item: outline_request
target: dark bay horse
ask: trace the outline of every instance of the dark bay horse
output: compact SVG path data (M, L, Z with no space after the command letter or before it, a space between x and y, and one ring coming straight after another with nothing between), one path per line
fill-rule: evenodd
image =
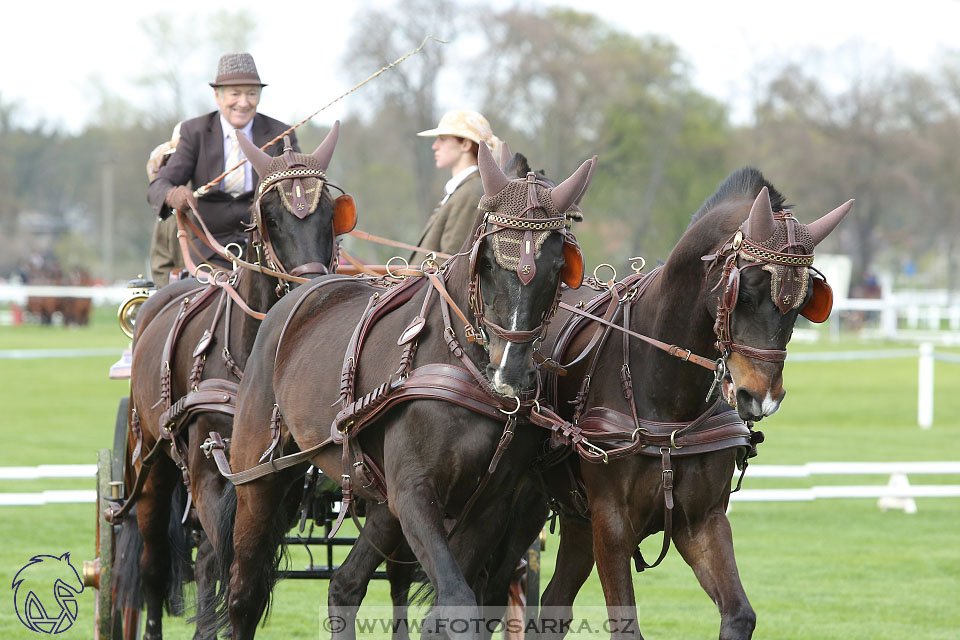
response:
M639 570L649 567L636 548L645 537L666 529L663 553L671 539L721 613L720 639L750 638L756 621L739 578L726 511L735 464L742 464L757 439L746 426L776 412L784 396L782 370L786 347L799 314L822 322L830 312L830 290L812 269L814 246L829 234L851 208L852 200L807 226L800 224L784 206L784 197L755 169L745 168L733 173L702 206L663 266L646 276L627 278L618 293L619 304L588 290L568 291L562 299L571 306L597 296L596 314L615 306L614 322L681 349L657 348L647 342L610 330L593 355L570 367L567 376L557 379L557 409L582 428L581 434L608 449L608 458L582 448L578 466L589 511L589 521L568 503L561 511L561 537L556 572L541 600L543 621L560 630L559 620L572 618L572 601L596 563L615 637L640 637L630 563L633 556ZM562 308L544 343L557 361L567 362L593 339L595 323L576 324ZM529 539L542 526L542 513L528 519L518 536ZM555 470L548 484L562 503L565 472ZM699 355L706 365L716 356L715 370L694 364ZM714 383L721 396L714 401Z
M582 193L593 161L587 161L569 179L552 189L531 178L509 181L482 144L478 162L485 193L475 225L478 234L441 268L424 263L425 276L387 290L365 281L335 276L319 278L282 300L265 318L242 381L230 450L230 465L237 475L255 471L267 451L306 451L306 458L344 486L345 510L353 493L366 500L386 502L380 518L367 518L361 539L386 541L383 548L396 548L402 533L436 590L438 602L430 617L436 622L477 612L477 600L470 585L491 554L516 486L543 437L533 426L514 429L506 414L530 409L536 396L532 343L541 334L556 304L561 280L577 285L582 277L582 257L565 228L564 212ZM251 638L265 609L275 579L284 523L278 511L288 488L302 478L303 464L236 485L232 549L221 548L222 568L232 552L227 607L234 638ZM444 520L466 518L470 523L451 534ZM472 633L453 630L453 636L472 637Z
M146 612L145 638L160 638L163 601L170 586L169 568L175 564L167 529L176 530L181 513L171 514L171 494L185 482L203 530L213 536L213 516L224 482L212 462L203 456L199 446L212 430L229 437L236 392L264 312L274 305L290 281L330 272L336 263L336 233L350 230L356 213L350 196L331 197L326 174L339 134L339 122L311 156L289 150L274 159L241 136L237 138L259 177L248 246L257 253L257 263L232 273L207 272L215 284L203 285L192 279L171 284L150 297L139 312L133 350L131 382L131 463L144 479L141 490L127 501L137 508L124 520L114 576L125 585L121 597L132 597L141 583ZM201 600L215 588L203 578L216 575L206 563L214 558L199 549L196 574Z
M359 537L342 563L331 577L328 589L328 601L331 617L351 622L363 600L369 581L384 558L384 554L389 554L386 570L389 578L394 609L394 638L407 638L408 623L406 614L410 587L418 574L412 553L404 542L396 546L399 538L399 523L390 513L386 504L371 503L366 505L367 524L363 536ZM487 565L495 570L481 572L480 579L474 582L474 590L478 600L484 607L482 615L492 623L499 620L507 606L508 591L518 560L527 547L517 545L515 540L505 539ZM526 157L519 153L512 155L507 144L503 143L500 163L506 176L525 178L532 170ZM579 196L573 208L566 212L567 218L579 219ZM536 171L537 179L549 185L555 184L541 171ZM342 637L353 638L354 625L346 624ZM518 495L536 500L540 498L528 491ZM595 157L587 181L588 185L596 164Z

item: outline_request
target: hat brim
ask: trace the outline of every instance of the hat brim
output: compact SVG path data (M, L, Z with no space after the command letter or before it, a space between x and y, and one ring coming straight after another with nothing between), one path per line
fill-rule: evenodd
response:
M472 135L460 130L444 127L438 127L433 129L423 131L415 134L420 137L435 137L443 135L448 135L468 139L478 144L483 140L477 138Z
M209 86L215 88L223 86L239 86L250 85L264 87L269 85L254 79L240 79L226 80L218 82L216 81L209 83Z

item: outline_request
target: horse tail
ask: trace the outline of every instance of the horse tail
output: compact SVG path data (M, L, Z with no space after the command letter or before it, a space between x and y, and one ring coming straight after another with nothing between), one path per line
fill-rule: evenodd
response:
M227 482L217 504L216 536L210 536L216 540L213 550L216 560L218 586L214 594L200 594L200 597L213 598L212 602L202 602L196 619L198 635L205 637L216 637L229 623L229 612L228 608L229 598L230 571L234 556L234 539L233 535L237 504L237 495L234 485Z
M191 550L187 535L187 528L182 522L182 517L187 507L188 499L188 491L185 483L177 482L171 498L171 506L168 524L168 535L170 554L168 581L169 589L164 603L167 611L170 615L177 616L183 615L185 610L184 591L184 584L193 580L193 567L191 559Z
M229 614L231 567L234 561L234 530L238 501L235 487L228 482L218 503L216 529L216 543L213 550L216 558L218 586L212 603L204 602L196 618L198 635L214 637L229 625ZM270 518L271 526L260 543L263 547L276 550L272 558L262 566L256 568L260 573L253 578L257 583L265 586L269 595L262 618L266 619L269 614L275 585L283 575L281 567L288 556L285 537L296 515L302 491L287 491L279 517Z
M116 612L126 609L140 610L143 605L143 598L142 579L140 573L140 565L144 547L143 539L138 528L136 516L136 505L123 518L114 548L114 556L111 579L111 587L116 596L114 604Z
M139 529L136 515L137 509L135 505L123 520L115 543L112 573L112 586L116 594L115 611L127 609L141 610L144 603L141 570L141 560L144 548L144 542ZM168 533L170 557L167 563L169 589L164 602L167 613L175 616L182 615L185 608L183 589L185 583L192 580L192 570L189 547L184 526L181 522L181 515L186 507L187 493L185 485L179 482L172 495Z
M430 608L436 605L437 594L434 586L429 580L422 567L418 566L410 579L412 584L418 585L410 597L410 604L413 606L426 607Z

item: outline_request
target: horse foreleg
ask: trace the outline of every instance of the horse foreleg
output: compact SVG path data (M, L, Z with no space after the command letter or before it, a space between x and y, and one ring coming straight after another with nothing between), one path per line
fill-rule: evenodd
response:
M409 640L408 615L409 591L416 575L417 561L405 540L396 550L392 556L392 560L386 563L386 572L390 586L393 609L393 640Z
M368 585L376 569L384 559L382 554L391 554L400 542L402 534L400 524L385 505L367 503L367 515L363 528L343 563L333 574L330 580L328 590L328 607L330 619L338 621L336 625L330 624L334 638L355 638L356 615L367 590Z
M702 587L716 604L721 615L720 640L738 640L751 638L756 622L756 615L748 600L741 583L735 559L731 529L726 515L719 509L710 512L702 519L694 523L685 522L674 529L673 541L684 559L693 570Z
M207 460L199 463L192 460L191 475L193 497L201 527L199 542L197 546L194 570L198 599L198 605L196 617L198 623L194 639L199 640L210 635L202 632L200 622L212 614L212 608L216 606L216 590L218 575L216 554L214 550L217 544L218 501L223 492L226 482L212 467Z
M202 620L201 616L206 616L206 610L214 605L216 594L216 585L217 575L216 556L209 537L201 531L200 539L196 552L196 559L194 565L194 574L198 597L197 618ZM209 636L203 634L199 625L194 635L194 640L200 640Z
M618 509L616 504L600 500L590 501L593 527L594 551L598 573L604 593L612 638L642 638L638 625L635 595L632 580L631 557L638 541L636 531L623 509Z
M573 619L573 603L579 591L592 572L594 564L593 545L593 535L590 521L576 516L567 516L559 515L561 533L554 574L541 598L538 629L543 638L564 638Z
M499 548L490 559L488 568L489 574L484 587L479 595L484 608L483 614L488 623L484 628L484 637L490 637L495 626L492 621L502 620L509 603L509 591L517 570L518 564L527 550L537 538L549 513L544 492L530 487L525 487L513 507L513 512L506 529L503 533ZM526 602L526 619L532 619L538 602ZM520 620L524 625L527 620Z
M420 561L437 594L437 604L423 622L423 638L447 635L452 639L476 637L472 624L478 617L476 597L467 582L448 543L438 497L431 487L428 478L406 478L401 481L387 483L393 490L388 498L391 508L400 521L404 535L411 549Z
M244 640L254 637L256 626L264 612L272 588L277 576L277 552L282 542L286 518L282 512L284 492L288 485L276 474L236 487L237 505L234 529L234 558L230 573L228 610L234 640Z
M159 640L162 636L162 623L163 605L169 586L171 555L168 527L171 515L171 496L176 482L181 481L179 472L169 459L160 459L148 475L137 503L137 522L143 541L143 551L140 561L146 616L143 640Z

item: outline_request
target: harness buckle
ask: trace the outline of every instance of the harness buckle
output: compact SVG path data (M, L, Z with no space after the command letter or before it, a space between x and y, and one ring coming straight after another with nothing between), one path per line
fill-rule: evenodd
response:
M662 478L663 487L666 489L673 487L674 473L674 469L664 469L661 474Z
M705 402L709 401L713 394L714 390L722 380L726 373L725 356L722 356L715 361L717 368L714 374L714 379L705 398Z

